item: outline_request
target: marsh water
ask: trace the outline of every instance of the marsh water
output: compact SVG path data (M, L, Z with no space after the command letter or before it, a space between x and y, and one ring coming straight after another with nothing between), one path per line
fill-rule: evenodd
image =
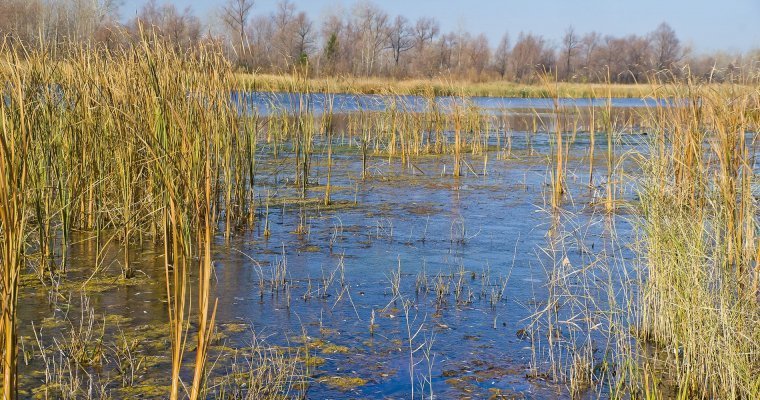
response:
M345 113L361 111L382 111L392 104L402 104L405 111L410 112L423 110L433 104L445 108L452 104L463 103L462 97L442 96L431 98L414 95L329 94L319 93L255 92L232 92L232 100L246 110L266 114L283 110L291 112L307 111L321 113L329 109L335 112ZM467 97L466 102L482 109L499 111L510 110L521 110L552 109L555 105L552 98L491 97ZM586 108L590 106L601 107L609 101L613 108L643 108L666 104L673 100L648 98L558 98L557 105L568 108Z
M255 189L260 203L253 230L234 230L228 241L218 234L214 248L214 297L218 299L217 324L219 333L212 347L212 376L225 375L236 361L226 350L247 347L255 340L308 353L305 395L309 398L409 398L412 393L440 398L481 398L500 395L533 398L569 397L568 388L541 378L545 365L532 316L546 305L548 275L558 262L580 263L585 254L614 248L623 267L632 254L623 244L634 235L624 206L611 216L600 206L607 177L604 133L597 133L593 181L589 176L589 133L582 128L564 134L569 141L567 191L562 205L568 224L563 231L571 244L559 261L551 257L549 238L557 229L549 203L554 133L532 132L520 117L552 105L545 100L503 99L474 99L479 106L508 110L515 120L510 131L510 153L504 152L505 141L493 137L486 153L466 156L462 177L452 177L452 155L427 155L413 158L413 166L383 154L369 156L366 179L362 179L362 160L350 138L333 137L331 205L322 205L327 165L325 140L315 144L306 201L293 202L300 195L293 182L292 160L284 152L275 157L265 143L260 145ZM166 386L170 367L163 248L147 240L130 248L138 274L130 283L119 279L122 248L112 242L98 255L93 235L74 232L67 256L67 279L41 285L31 272L22 287L20 310L21 346L31 354L36 346L76 353L76 348L59 345L75 332L87 332L102 345L81 351L99 351L107 358L119 352L106 343L128 342L144 366L134 368L134 391L114 390L113 397L132 396L161 399L160 388ZM20 364L22 386L28 395L44 393L47 372L41 359L31 356ZM623 156L632 149L646 152L646 134L615 135L616 169L635 175L635 165ZM117 387L123 374L82 365L71 369L76 373L100 376L99 381ZM336 101L334 110L348 114L364 104L384 104L347 97ZM617 100L613 104L622 114L649 105L643 100ZM615 193L621 204L635 199L635 190L620 184ZM256 94L262 105L271 101L270 95ZM91 309L94 329L86 330ZM274 287L282 275L283 286Z

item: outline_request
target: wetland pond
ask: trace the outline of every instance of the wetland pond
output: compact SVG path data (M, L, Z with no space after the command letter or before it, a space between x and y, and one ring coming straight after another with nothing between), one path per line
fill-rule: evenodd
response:
M551 398L571 396L566 386L545 379L549 363L540 314L554 286L548 284L555 268L598 268L588 260L614 254L583 288L613 292L625 281L633 253L625 244L635 240L627 205L635 204L635 187L621 183L614 187L618 210L610 215L602 206L607 178L607 134L597 130L595 161L590 163L591 136L584 116L563 117L563 136L568 143L566 185L561 215L551 212L551 176L553 169L554 127L541 118L551 114L551 100L475 99L475 105L491 110L494 120L478 154L466 152L461 176L453 177L452 153L415 155L408 160L370 149L364 161L355 136L345 134L357 109L368 103L348 96L335 99L335 132L331 137L316 136L311 151L309 176L303 197L294 182L293 145L260 140L257 146L255 191L258 204L252 229L234 229L227 241L220 226L213 249L214 270L212 298L217 298L217 331L210 352L209 395L232 392L237 367L271 358L293 369L286 396L314 398L407 398L433 395L437 398ZM85 389L110 393L112 397L162 398L169 380L170 361L163 248L147 240L132 244L129 250L137 273L133 279L120 279L121 246L110 242L105 228L99 247L93 234L73 232L67 255L67 278L38 278L32 270L23 277L19 306L20 346L26 357L20 361L20 383L25 395L43 397L62 384L60 375L77 376ZM646 152L648 136L635 126L635 114L650 104L644 100L614 100L613 111L622 125L632 120L633 132L613 135L616 175L636 175L636 165L627 154ZM323 203L327 174L328 141L332 158L329 206ZM605 104L605 100L566 104L583 110ZM254 94L260 104L291 97ZM188 340L186 367L192 366L192 339ZM373 100L369 111L382 112L388 107ZM560 327L555 341L572 340ZM266 115L274 110L245 103ZM581 340L602 341L604 336L592 334ZM33 355L45 348L46 359ZM594 282L611 282L607 290Z
M402 95L336 94L312 93L307 94L280 92L232 92L231 100L248 111L255 111L262 114L267 114L278 111L298 112L300 110L322 113L331 108L332 112L346 113L364 111L382 111L393 105L401 107L406 111L421 111L433 104L446 108L451 105L465 102L483 110L546 110L554 107L554 98L491 97L469 97L464 100L460 97L446 96L439 96L432 99L415 95ZM666 104L673 100L646 98L558 98L558 106L574 108L603 107L609 101L613 108L643 108Z

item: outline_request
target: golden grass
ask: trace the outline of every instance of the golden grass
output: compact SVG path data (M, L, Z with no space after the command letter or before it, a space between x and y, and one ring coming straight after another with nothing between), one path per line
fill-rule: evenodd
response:
M687 83L654 90L658 97L684 99L676 106L658 106L640 111L643 124L648 127L650 147L619 156L635 159L638 167L632 175L621 174L611 152L608 158L608 175L635 187L639 200L630 217L636 235L632 241L620 243L613 225L602 250L573 255L579 224L589 223L566 210L553 208L551 229L545 247L548 298L536 312L531 331L540 340L534 351L540 352L549 377L570 387L572 395L583 396L585 390L609 391L610 398L702 398L757 399L760 395L760 262L757 201L753 193L756 132L760 126L756 111L760 105L760 90L736 86L734 90ZM633 128L615 125L606 114L600 120L606 131L627 132ZM626 262L621 249L632 249L638 257ZM608 186L605 203L615 202Z
M669 355L665 361L672 367L668 374L676 381L681 397L729 398L760 398L760 303L758 299L760 276L757 241L757 203L752 193L754 151L746 140L747 132L755 132L758 126L752 115L760 103L760 90L749 93L744 91L724 92L686 83L670 96L690 99L681 107L657 108L651 115L657 134L651 145L652 156L643 163L645 176L641 186L642 226L643 292L641 296L641 334Z
M324 92L360 94L386 94L390 93L402 95L488 97L549 98L556 94L560 97L586 98L610 95L614 98L644 98L653 96L656 89L648 83L636 84L574 83L562 82L557 83L555 88L550 89L540 82L536 84L526 84L504 81L475 82L442 78L424 79L395 79L372 77L324 77L322 78L309 78L308 84L313 92ZM299 87L298 79L288 75L245 73L237 72L235 76L236 87L247 90L271 92L287 92ZM724 84L713 84L709 86L719 88L729 88ZM673 88L672 84L659 85L660 88Z
M5 96L0 97L0 230L2 237L0 244L0 260L2 260L2 273L0 283L2 314L0 318L0 338L2 355L3 387L3 399L17 398L17 328L16 317L17 313L19 278L24 260L28 218L26 193L29 181L29 175L26 161L31 149L31 132L34 128L33 121L23 113L13 113L5 103L17 104L23 109L33 101L21 87L22 74L14 73L7 77L7 81L15 85Z

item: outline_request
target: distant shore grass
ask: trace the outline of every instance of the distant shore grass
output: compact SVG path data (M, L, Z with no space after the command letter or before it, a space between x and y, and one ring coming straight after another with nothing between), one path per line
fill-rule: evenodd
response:
M391 93L404 95L494 97L544 98L553 96L553 90L548 89L545 84L524 84L505 81L473 82L458 80L432 79L414 79L398 80L383 78L333 77L308 79L309 91L322 92L368 94L386 94ZM640 98L651 97L656 88L651 84L620 84L574 83L559 82L557 90L560 97L586 98L593 97L606 97L610 94L617 98ZM288 75L237 73L236 77L239 87L246 90L259 91L300 91L304 83Z

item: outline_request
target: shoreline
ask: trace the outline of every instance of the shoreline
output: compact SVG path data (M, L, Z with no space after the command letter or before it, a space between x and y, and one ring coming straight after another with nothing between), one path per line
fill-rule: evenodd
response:
M560 82L556 84L524 84L505 81L473 82L438 79L417 79L395 80L384 78L335 77L302 79L289 75L235 73L234 80L238 89L262 92L327 92L335 94L400 95L414 95L426 97L452 96L497 98L501 97L516 98L552 98L556 96L562 98L611 98L639 99L654 98L655 93L659 93L670 88L677 88L676 84L613 84ZM722 84L712 84L716 87L726 87L732 85Z

